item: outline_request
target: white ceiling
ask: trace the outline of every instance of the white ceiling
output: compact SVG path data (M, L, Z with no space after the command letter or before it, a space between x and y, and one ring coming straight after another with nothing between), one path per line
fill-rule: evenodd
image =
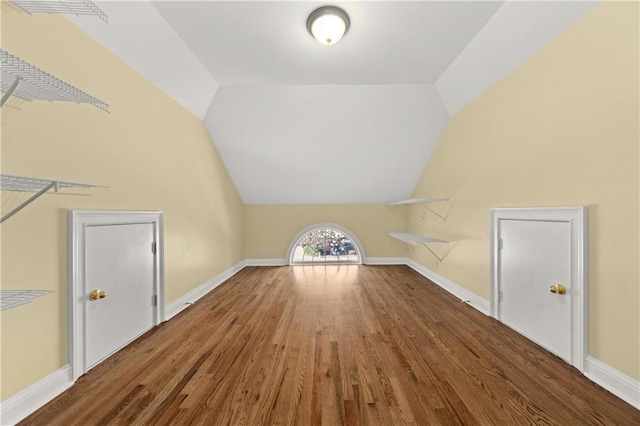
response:
M500 6L502 2L337 2L331 3L341 7L350 15L351 28L342 40L334 46L321 45L307 33L306 20L309 14L323 2L187 2L164 1L153 4L221 85L240 85L393 84L416 84L435 83L438 78Z
M203 120L245 204L352 203L381 203L410 196L448 119L581 17L598 2L389 1L332 2L349 13L352 26L344 39L334 46L319 45L306 31L306 18L312 10L327 3L316 1L145 1L96 2L109 16L109 25L88 17L72 17L75 23Z

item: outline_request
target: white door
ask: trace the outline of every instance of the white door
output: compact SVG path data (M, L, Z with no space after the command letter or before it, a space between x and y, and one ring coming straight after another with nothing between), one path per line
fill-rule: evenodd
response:
M151 246L154 241L154 225L150 223L95 226L86 226L86 242L85 317L86 366L87 370L153 327L155 323L154 288L154 254Z
M571 223L563 221L508 220L502 219L498 221L499 244L499 273L498 318L504 323L567 361L571 363L571 300L572 296L571 279Z

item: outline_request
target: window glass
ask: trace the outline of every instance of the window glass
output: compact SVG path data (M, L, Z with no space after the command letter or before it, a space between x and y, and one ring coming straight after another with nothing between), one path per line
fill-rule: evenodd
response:
M291 256L291 263L360 263L360 258L356 244L354 244L351 238L341 231L330 228L317 228L307 233L300 238L296 244Z

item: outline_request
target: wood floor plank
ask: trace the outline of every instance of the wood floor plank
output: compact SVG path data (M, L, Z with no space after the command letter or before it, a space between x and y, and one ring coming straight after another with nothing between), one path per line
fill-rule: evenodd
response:
M463 303L406 266L318 265L309 266L246 268L170 321L153 329L81 377L74 386L24 420L23 425L303 425L504 425L537 424L560 425L640 425L640 412L583 377L576 369L497 321Z

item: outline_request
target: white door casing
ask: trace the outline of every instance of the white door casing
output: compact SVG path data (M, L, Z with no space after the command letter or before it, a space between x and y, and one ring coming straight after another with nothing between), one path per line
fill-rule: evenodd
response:
M74 381L83 374L96 362L108 355L139 335L142 327L157 325L164 320L163 250L162 227L162 212L110 211L70 211L68 215L68 269L69 291L69 362L73 372ZM148 289L140 288L137 295L131 295L131 300L125 303L136 303L153 294L157 297L157 303L149 309L144 307L131 313L136 322L141 316L151 314L151 321L137 325L127 331L125 324L110 324L115 331L125 329L124 339L129 339L116 346L107 344L96 350L88 351L87 344L96 342L86 338L88 333L95 335L97 326L104 323L109 304L100 304L106 301L119 299L122 303L122 294L113 286L107 293L107 298L90 303L88 295L91 289L87 286L97 284L108 287L115 285L127 285L127 283L110 283L108 279L96 282L88 282L88 273L93 280L119 269L130 269L124 253L105 255L99 262L92 261L90 271L87 267L87 253L99 254L106 249L127 240L135 246L149 243L149 236L155 243L155 255L152 254L150 245L147 252L151 257L151 262L146 261L146 266L150 266L152 271L136 272L138 276L129 278L147 280L151 277L152 292L148 294ZM108 262L114 262L113 268L109 268ZM141 247L131 249L140 252ZM145 306L151 305L147 298ZM106 240L101 242L93 237ZM122 227L127 225L132 227L126 229ZM107 336L109 341L114 336ZM108 351L100 356L101 351Z
M86 320L85 327L86 357L85 364L89 369L157 324L154 310L154 270L155 256L153 252L154 231L152 222L143 224L93 225L85 227L85 310ZM93 290L106 291L104 299L88 300L86 296Z
M586 207L555 207L541 208L491 209L491 315L560 356L583 372L588 349L587 224ZM550 293L549 286L562 283L568 289L565 296ZM499 248L501 236L509 241L503 241L503 250ZM501 290L503 301L498 302Z

